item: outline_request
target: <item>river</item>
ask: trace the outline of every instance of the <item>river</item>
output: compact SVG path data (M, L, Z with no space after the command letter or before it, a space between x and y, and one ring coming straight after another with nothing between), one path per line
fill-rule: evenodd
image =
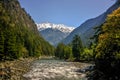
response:
M85 73L79 72L79 70L81 70L88 66L92 65L91 64L76 62L67 62L62 60L46 59L40 59L42 60L38 60L33 63L31 67L31 70L30 71L23 75L27 80L87 80L86 75Z

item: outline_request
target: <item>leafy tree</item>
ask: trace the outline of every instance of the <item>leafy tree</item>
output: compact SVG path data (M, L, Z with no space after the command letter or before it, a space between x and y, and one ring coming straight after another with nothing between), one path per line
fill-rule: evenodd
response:
M64 57L67 61L67 59L71 60L73 56L72 53L72 48L70 46L66 45L65 44L64 51Z
M81 55L81 59L86 61L90 61L94 59L93 49L88 48L84 48L84 50L82 54Z
M79 35L75 35L73 38L72 44L72 48L73 58L74 56L75 60L79 61L77 60L80 60L80 57L83 51L83 47L81 39Z
M119 8L112 13L113 14L108 15L106 22L103 24L102 28L102 32L99 36L98 40L98 44L95 50L96 54L96 62L95 60L96 66L97 71L98 70L100 76L100 74L107 80L119 80L120 78L120 68L119 70L120 64L120 8ZM102 76L97 77L99 76L96 77L100 78ZM97 80L99 80L98 78Z

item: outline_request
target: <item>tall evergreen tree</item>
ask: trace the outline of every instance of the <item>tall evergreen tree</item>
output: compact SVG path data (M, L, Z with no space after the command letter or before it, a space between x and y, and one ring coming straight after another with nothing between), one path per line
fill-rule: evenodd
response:
M74 56L75 60L79 61L77 60L80 60L80 55L81 55L83 51L83 47L81 39L79 35L75 35L73 38L72 44L72 48L73 58Z
M5 47L4 52L6 56L6 58L11 59L17 59L18 57L17 51L16 40L16 35L14 34L14 30L9 28L6 28L10 30L8 32L8 30L4 32L6 32L5 41L5 45L4 43Z
M4 36L2 31L0 29L0 59L3 59L4 53Z
M65 58L64 57L64 49L65 45L63 43L59 43L55 51L55 56L61 59Z

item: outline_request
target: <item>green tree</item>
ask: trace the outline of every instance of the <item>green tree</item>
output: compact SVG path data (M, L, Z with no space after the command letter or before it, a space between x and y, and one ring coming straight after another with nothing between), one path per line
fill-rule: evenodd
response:
M72 54L72 49L69 45L65 45L64 50L64 57L66 60L70 59L68 60L72 60L73 55Z
M82 54L81 55L81 59L86 61L90 61L94 59L93 49L88 48L84 48L84 50Z
M72 50L71 46L67 45L62 44L64 43L59 43L57 47L56 48L55 52L55 56L61 59L70 60L72 60L73 56L72 54Z
M118 10L115 10L112 14L108 15L106 22L103 24L102 28L102 32L99 36L98 38L98 42L97 46L95 50L96 54L96 58L95 62L96 64L96 68L100 74L98 75L102 74L106 80L119 80L120 78L120 68L119 70L120 64L120 8L116 9ZM100 79L100 76L99 77Z
M34 22L30 16L31 15L28 15L26 11L21 8L19 2L16 0L11 0L6 2L6 0L1 0L0 3L0 59L17 59L21 57L38 57L43 55L48 56L52 54L53 56L54 51L54 47L52 46L46 41L42 38L37 29L37 27Z
M0 59L2 60L4 56L4 36L2 31L0 29Z
M73 38L72 45L72 49L73 57L74 57L76 61L80 60L80 57L83 51L83 47L81 39L79 35L75 35Z
M7 29L6 33L5 42L5 47L4 52L6 56L6 59L17 59L19 56L17 53L16 40L16 36L12 30L13 29L10 30L9 28L9 32Z
M65 45L63 43L59 43L55 51L55 56L61 59L65 58L64 57L64 49Z

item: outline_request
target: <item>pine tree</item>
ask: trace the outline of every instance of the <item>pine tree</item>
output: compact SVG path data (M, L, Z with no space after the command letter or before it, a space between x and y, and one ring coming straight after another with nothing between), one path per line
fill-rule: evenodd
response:
M2 31L0 31L0 60L2 60L4 56L4 36Z
M5 53L6 59L17 59L18 57L16 43L16 37L14 33L13 29L7 28L10 30L8 31L7 29L6 33L5 42L5 47L4 51Z
M73 58L74 56L75 60L79 61L77 60L80 60L80 55L81 55L83 51L83 47L81 39L79 35L75 35L73 38L72 44L72 48Z
M61 59L65 58L64 57L64 49L65 45L63 43L59 43L57 47L55 52L55 56Z

